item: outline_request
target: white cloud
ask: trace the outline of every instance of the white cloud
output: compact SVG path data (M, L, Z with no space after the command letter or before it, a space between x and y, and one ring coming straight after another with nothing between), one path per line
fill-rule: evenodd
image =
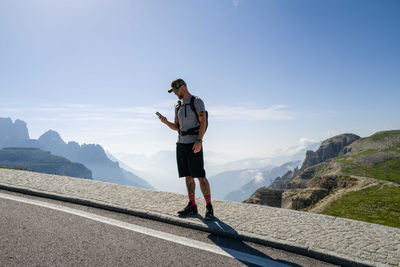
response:
M31 118L32 120L51 121L55 120L80 121L121 121L141 123L147 123L156 119L155 111L160 110L160 112L169 112L164 103L158 105L158 109L154 106L132 107L110 107L90 105L74 104L62 104L58 105L46 104L39 104L35 106L25 107L27 106L19 107L6 107L0 108L0 111L7 113L13 113L19 116L25 116ZM171 110L173 105L169 105Z
M304 148L311 144L318 142L316 141L318 140L307 138L303 138L305 137L301 138L300 138L299 142L298 142L300 146Z
M261 172L258 172L255 177L254 179L257 184L264 182L264 180L263 176Z
M237 107L227 106L212 106L208 109L210 114L217 120L230 120L253 121L281 120L290 120L294 118L292 114L288 109L288 106L282 105L276 105L266 108Z
M278 149L273 152L273 155L277 156L280 155L286 155L286 156L290 155L290 156L295 154L306 148L310 145L315 143L319 141L317 140L312 139L308 138L303 138L305 137L301 138L300 138L295 145L291 146L285 146Z

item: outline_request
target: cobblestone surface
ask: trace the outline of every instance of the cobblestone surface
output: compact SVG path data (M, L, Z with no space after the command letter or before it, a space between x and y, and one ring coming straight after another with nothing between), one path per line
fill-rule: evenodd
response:
M76 198L136 211L152 214L168 220L194 226L204 227L248 237L293 247L299 251L307 251L311 255L319 254L347 260L351 262L365 263L375 266L400 266L400 229L388 227L351 220L316 214L264 206L213 200L214 212L217 219L212 223L204 221L202 216L187 218L179 218L176 212L187 204L187 196L178 194L143 189L89 180L53 175L4 169L0 169L0 185L31 190L65 197ZM197 201L200 215L204 215L205 211L204 199L198 197Z

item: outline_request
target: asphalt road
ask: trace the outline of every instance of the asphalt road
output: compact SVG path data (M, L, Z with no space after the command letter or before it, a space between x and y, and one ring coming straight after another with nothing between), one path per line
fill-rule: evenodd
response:
M97 215L121 222L148 228L177 236L177 240L181 237L202 242L218 249L222 248L231 256L226 256L181 244L177 241L173 242L106 223L61 211L0 197L0 266L79 266L85 265L94 266L258 266L248 262L239 260L238 253L256 256L265 259L264 265L273 266L334 266L329 264L307 257L252 243L239 241L195 230L137 217L69 203L4 191L0 190L1 193L49 203Z

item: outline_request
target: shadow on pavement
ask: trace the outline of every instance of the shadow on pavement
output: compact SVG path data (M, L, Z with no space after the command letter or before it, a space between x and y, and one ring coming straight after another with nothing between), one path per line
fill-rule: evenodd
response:
M240 261L244 264L248 266L258 266L258 264L250 263L246 262L237 252L238 251L258 257L265 258L267 266L300 266L300 265L282 260L278 260L274 259L262 252L254 248L239 240L235 240L235 245L230 247L226 237L218 236L220 235L210 234L208 237L211 241L233 257ZM211 221L206 221L203 217L199 216L200 219L209 227L213 229L230 233L237 234L239 233L236 230L216 217Z

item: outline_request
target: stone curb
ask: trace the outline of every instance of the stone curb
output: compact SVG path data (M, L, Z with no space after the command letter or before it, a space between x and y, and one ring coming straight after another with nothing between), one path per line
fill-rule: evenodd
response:
M57 200L73 203L87 206L136 216L159 221L176 225L189 228L203 231L232 238L241 241L248 241L264 245L294 253L314 258L322 261L340 265L343 266L352 266L356 267L369 266L385 266L387 265L371 262L363 261L358 259L345 256L332 252L323 251L318 249L300 245L288 241L284 242L270 238L268 239L262 236L249 233L244 233L240 234L235 232L228 232L220 228L216 229L211 228L207 225L203 226L181 218L160 213L137 209L130 209L121 207L117 205L89 199L73 197L66 195L31 189L24 187L0 183L0 189L20 193Z

